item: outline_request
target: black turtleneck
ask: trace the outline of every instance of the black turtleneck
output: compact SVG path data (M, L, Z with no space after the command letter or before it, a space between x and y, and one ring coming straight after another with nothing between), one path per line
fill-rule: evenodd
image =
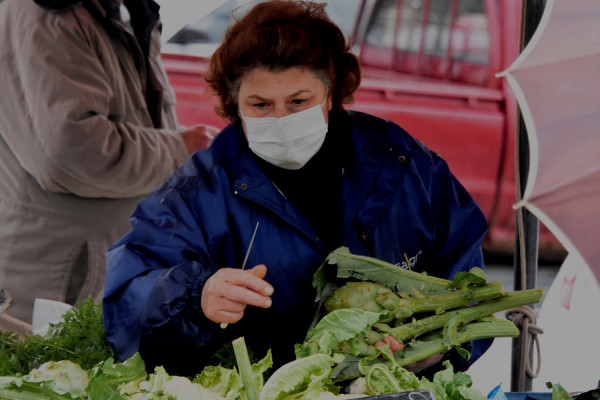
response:
M328 122L329 129L321 149L310 159L306 165L297 170L284 169L273 165L255 155L254 157L267 174L286 197L304 216L305 216L329 252L343 244L342 227L342 163L343 145L347 134L342 127L341 117L333 118Z

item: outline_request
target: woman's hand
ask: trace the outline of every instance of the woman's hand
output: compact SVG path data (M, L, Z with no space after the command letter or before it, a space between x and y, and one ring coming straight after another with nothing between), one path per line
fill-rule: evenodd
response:
M414 373L417 373L438 363L442 360L444 354L439 353L419 361L404 366L405 369ZM392 336L387 335L382 342L377 342L375 346L378 347L383 346L387 344L392 354L400 350L404 350L404 345Z
M206 281L201 297L201 307L206 317L216 323L235 323L241 319L247 305L265 308L269 308L272 302L270 297L274 290L272 286L263 279L267 271L266 266L262 264L248 270L244 270L232 268L226 268L220 269Z

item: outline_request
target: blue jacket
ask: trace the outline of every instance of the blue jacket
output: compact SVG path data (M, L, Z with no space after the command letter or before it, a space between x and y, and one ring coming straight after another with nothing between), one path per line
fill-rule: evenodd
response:
M107 338L119 358L124 359L139 350L148 365L169 365L170 372L189 374L194 368L199 370L219 345L243 335L249 348L261 353L272 348L275 365L294 359L294 344L302 343L315 310L312 277L328 253L308 221L282 194L255 161L240 128L231 124L219 134L208 149L196 153L161 186L141 202L131 218L132 230L111 247L107 255L107 275L103 308ZM411 269L446 278L475 266L484 267L480 244L487 230L486 218L471 197L451 173L445 161L392 122L357 112L348 112L349 120L346 134L352 137L352 147L345 156L342 191L344 245L353 253L371 256L405 267L409 261ZM273 305L267 310L248 307L243 319L224 330L203 316L200 305L201 291L206 280L219 268L241 266L257 220L260 225L247 263L248 267L265 263L268 271L265 279L274 286ZM480 356L476 348L470 362ZM184 365L189 358L191 365Z

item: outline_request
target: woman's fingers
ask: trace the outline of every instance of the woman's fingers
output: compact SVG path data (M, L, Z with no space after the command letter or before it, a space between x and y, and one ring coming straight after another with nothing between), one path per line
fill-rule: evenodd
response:
M266 274L266 267L263 265L259 265L249 270L228 269L227 273L224 277L225 283L222 295L231 300L259 307L270 307L270 296L273 292L273 287L263 279Z
M225 268L219 270L206 281L201 297L201 307L206 317L215 322L233 323L240 320L247 305L265 308L270 307L272 302L270 296L273 292L273 287L263 279L267 271L265 265L259 265L249 270Z
M252 274L258 278L262 279L266 276L267 270L266 266L264 264L260 264L256 266L249 270Z
M271 306L270 294L265 293L270 289L272 294L272 288L269 286L264 289L264 285L259 285L259 288L256 287L245 281L240 281L236 282L228 282L226 292L222 295L225 299L230 301L258 307L267 308ZM256 291L261 289L263 293Z

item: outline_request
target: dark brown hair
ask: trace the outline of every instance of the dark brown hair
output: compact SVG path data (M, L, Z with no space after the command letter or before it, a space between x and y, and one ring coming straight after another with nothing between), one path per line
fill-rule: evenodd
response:
M239 121L237 99L241 78L248 72L259 67L275 72L294 67L306 68L315 74L325 84L332 95L333 110L341 110L343 105L353 102L353 94L360 84L361 74L357 57L350 52L350 45L346 41L343 33L328 17L325 11L325 4L304 0L272 0L257 4L242 18L229 27L222 43L211 57L208 70L205 76L209 89L215 92L221 101L216 109L217 114L232 121Z

